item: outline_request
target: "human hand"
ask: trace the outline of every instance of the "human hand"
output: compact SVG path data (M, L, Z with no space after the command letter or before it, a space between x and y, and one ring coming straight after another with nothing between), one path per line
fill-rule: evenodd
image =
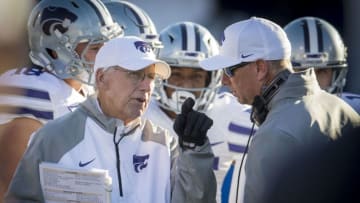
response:
M196 111L192 109L195 103L195 101L191 98L187 98L182 106L181 112L176 118L173 127L179 138L179 143L182 148L188 148L193 149L197 146L201 146L205 143L206 139L206 135L208 130L212 125L213 123L212 119L207 116L203 113Z

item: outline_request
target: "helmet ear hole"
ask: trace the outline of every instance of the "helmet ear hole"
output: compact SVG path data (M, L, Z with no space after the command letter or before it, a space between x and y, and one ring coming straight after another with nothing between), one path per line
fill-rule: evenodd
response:
M52 59L56 60L58 58L57 54L54 50L47 48L45 49L47 53Z
M210 47L211 45L211 39L208 39L207 43Z
M79 8L79 5L77 4L73 1L71 1L71 3L75 8Z
M175 42L174 41L174 37L170 35L168 35L170 42L171 43Z

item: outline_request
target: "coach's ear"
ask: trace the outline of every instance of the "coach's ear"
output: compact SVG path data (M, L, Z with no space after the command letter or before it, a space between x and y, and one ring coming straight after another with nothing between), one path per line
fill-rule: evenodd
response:
M257 79L259 81L266 81L266 77L267 77L269 72L269 68L265 60L260 59L255 62L256 63Z
M95 83L96 87L100 88L98 87L102 85L103 85L105 72L103 68L99 68L99 70L98 68L95 74Z

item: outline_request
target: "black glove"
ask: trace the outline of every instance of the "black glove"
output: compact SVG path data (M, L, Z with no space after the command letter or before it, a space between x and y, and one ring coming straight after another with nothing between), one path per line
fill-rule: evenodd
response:
M203 113L196 111L192 109L195 103L192 98L187 98L185 102L183 103L181 113L176 118L173 127L179 138L179 143L182 148L186 147L192 149L198 146L202 146L205 142L208 129L212 126L213 122L210 118Z

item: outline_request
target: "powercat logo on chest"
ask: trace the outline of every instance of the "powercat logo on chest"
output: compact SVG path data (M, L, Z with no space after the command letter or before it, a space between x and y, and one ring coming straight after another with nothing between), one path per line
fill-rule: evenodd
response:
M149 158L149 154L145 155L133 155L133 163L135 172L138 173L142 170L147 167L148 163L147 161Z

